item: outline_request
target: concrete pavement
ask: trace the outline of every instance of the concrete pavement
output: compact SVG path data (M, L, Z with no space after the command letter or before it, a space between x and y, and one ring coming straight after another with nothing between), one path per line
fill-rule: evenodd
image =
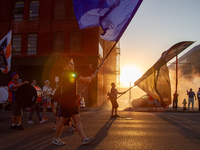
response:
M46 150L54 149L59 150L63 149L78 150L99 150L124 149L131 150L135 149L140 150L167 150L171 149L175 150L182 149L200 149L200 115L197 111L188 113L165 111L149 112L143 108L143 109L135 111L128 111L120 110L118 113L121 118L110 119L110 106L106 107L100 108L87 108L81 111L81 117L84 130L87 136L94 137L97 139L90 144L82 146L79 135L76 131L72 133L68 133L68 128L65 127L61 135L61 139L66 142L66 146L57 146L50 143L52 139L55 131L52 130L54 119L52 111L47 113L48 120L45 124L40 124L35 113L33 117L34 124L27 124L27 118L22 118L22 124L25 129L23 131L13 130L9 129L11 120L11 111L1 112L0 115L4 122L0 122L0 133L1 137L0 144L0 149L12 149L21 150L26 149L33 150L37 149ZM27 116L29 112L24 112L25 116Z

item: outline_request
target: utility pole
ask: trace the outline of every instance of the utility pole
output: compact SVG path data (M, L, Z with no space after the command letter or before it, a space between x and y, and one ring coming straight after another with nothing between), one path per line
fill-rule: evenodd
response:
M131 88L129 91L129 107L131 107ZM130 89L131 87L131 80L130 82Z
M175 92L173 96L173 109L177 109L178 97L177 89L178 87L178 55L176 55L176 75L175 88Z

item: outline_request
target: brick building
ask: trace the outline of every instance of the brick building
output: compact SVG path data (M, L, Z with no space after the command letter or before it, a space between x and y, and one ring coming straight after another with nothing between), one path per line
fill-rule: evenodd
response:
M36 79L39 85L42 87L45 80L50 80L52 86L54 89L59 82L56 82L59 78L62 71L62 65L59 58L62 56L73 58L75 65L75 70L82 76L88 76L95 72L102 60L113 46L114 42L109 42L101 39L99 36L102 31L99 27L91 28L80 30L77 23L73 10L73 5L72 0L0 0L0 39L4 37L12 29L12 54L11 71L7 74L0 73L1 78L0 81L0 86L6 85L11 79L10 74L15 71L20 75L21 80L27 80ZM106 94L110 89L110 83L115 82L119 73L119 59L120 49L116 46L106 61L99 70L96 79L91 82L82 95L85 97L86 105L92 107L101 106L107 102L107 98ZM83 88L88 85L78 83L79 93L81 92Z

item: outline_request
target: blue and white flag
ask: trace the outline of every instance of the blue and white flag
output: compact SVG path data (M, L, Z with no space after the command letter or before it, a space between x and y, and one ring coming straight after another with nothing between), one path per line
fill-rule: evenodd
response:
M73 0L73 3L75 15L79 25L79 28L82 29L92 27L101 26L104 32L101 34L101 38L102 38L109 41L118 41L130 22L137 11L139 7L142 2L142 0Z

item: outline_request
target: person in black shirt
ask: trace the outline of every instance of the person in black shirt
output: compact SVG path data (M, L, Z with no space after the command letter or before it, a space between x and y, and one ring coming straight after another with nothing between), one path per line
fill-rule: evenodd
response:
M94 138L89 138L85 136L80 119L80 116L77 103L76 87L76 83L77 81L86 82L86 83L89 82L96 77L96 75L92 75L88 77L83 77L79 75L75 70L74 72L74 64L73 60L69 59L64 59L63 62L63 67L64 71L62 75L62 88L61 101L64 101L64 103L61 107L60 119L57 125L55 133L55 137L53 138L52 143L58 145L65 145L65 142L61 141L59 138L65 123L66 123L67 119L72 117L74 121L76 130L80 136L82 141L82 144L86 144L91 142L96 139Z

